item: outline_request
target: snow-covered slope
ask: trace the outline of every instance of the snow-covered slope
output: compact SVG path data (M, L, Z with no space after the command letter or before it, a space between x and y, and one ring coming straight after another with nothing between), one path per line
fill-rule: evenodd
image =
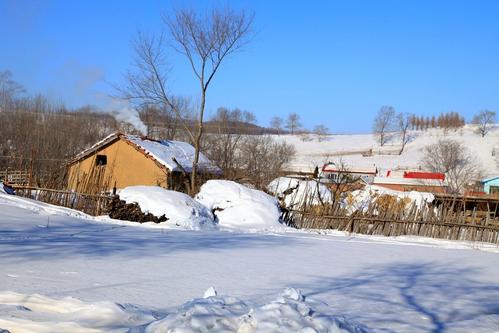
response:
M288 135L274 136L274 138L294 145L297 153L295 157L288 167L295 171L307 171L312 172L316 165L320 166L329 161L337 161L341 158L347 165L358 167L370 167L374 165L381 169L412 168L419 168L422 155L422 148L430 144L435 143L440 139L449 139L456 140L465 144L481 166L485 174L499 174L499 125L483 138L475 133L473 125L467 125L459 130L445 132L439 129L431 129L427 131L414 131L410 133L412 140L407 145L402 155L397 155L400 148L399 137L395 135L388 144L380 148L376 141L375 137L371 134L331 135L320 143L315 135L309 135L310 141L302 141L301 137ZM361 154L368 151L372 148L373 156L366 157ZM496 156L491 156L494 149Z

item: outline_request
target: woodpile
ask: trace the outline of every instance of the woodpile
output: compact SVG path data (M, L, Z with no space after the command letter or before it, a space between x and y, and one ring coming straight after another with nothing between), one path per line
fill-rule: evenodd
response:
M119 199L119 196L114 196L109 203L107 209L111 218L116 219L137 222L142 223L146 222L150 222L159 223L167 221L169 219L164 215L158 217L150 213L143 213L140 207L137 203L127 203L124 201Z

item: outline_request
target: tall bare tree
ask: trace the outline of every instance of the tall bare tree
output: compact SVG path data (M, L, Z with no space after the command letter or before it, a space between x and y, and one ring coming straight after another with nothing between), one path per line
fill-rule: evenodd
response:
M481 111L473 117L472 122L473 124L477 125L476 132L482 136L483 138L490 131L494 124L496 120L496 112L488 110L485 110Z
M12 107L15 99L18 94L24 92L24 88L19 84L12 79L12 72L5 70L7 71L0 71L0 111L5 111L8 107Z
M473 157L468 151L464 145L454 140L444 139L423 148L424 153L422 161L423 165L431 171L445 173L450 193L462 193L468 183L479 180L481 174L481 170L475 162Z
M329 128L324 125L316 125L313 130L313 133L317 135L319 143L325 140L327 135L329 134Z
M376 136L380 146L384 146L389 138L388 132L392 130L394 118L395 118L395 109L391 106L382 106L378 112L374 120L373 129L374 135Z
M301 127L300 118L300 116L296 113L290 113L286 121L286 128L290 130L292 135L294 135L297 130Z
M197 170L203 134L203 127L207 93L216 74L225 60L243 47L249 42L254 16L244 11L236 11L229 8L214 8L209 12L201 14L189 9L182 9L176 10L170 15L165 15L163 19L168 34L155 37L147 37L143 34L139 34L134 46L136 57L133 70L127 74L128 86L120 90L125 98L141 103L153 104L162 107L168 107L181 121L183 127L194 146L195 152L190 179L190 193L194 192L197 182ZM177 106L168 81L171 67L167 62L165 57L170 46L186 58L199 85L199 102L194 119L188 119Z
M411 116L407 114L403 113L399 113L397 116L397 128L400 134L401 140L401 148L399 152L400 156L403 152L407 143L410 141L409 130L409 129L411 125Z
M278 135L282 132L283 120L281 117L275 116L271 119L270 123L270 127L276 131Z

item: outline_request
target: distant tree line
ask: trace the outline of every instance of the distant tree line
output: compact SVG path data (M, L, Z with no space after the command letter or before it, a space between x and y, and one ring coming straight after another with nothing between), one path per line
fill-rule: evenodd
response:
M464 117L457 112L446 112L448 113L443 113L437 116L423 116L411 115L410 120L410 125L412 130L426 130L431 128L452 129L457 129L462 127L466 124Z
M274 134L280 135L281 134L290 134L292 135L299 134L304 141L307 141L311 138L307 135L311 133L316 135L318 141L323 141L329 134L329 128L323 124L315 125L311 131L310 131L303 127L301 121L301 117L296 113L290 113L285 120L281 117L275 116L270 120L270 128L274 130Z
M25 89L13 80L11 72L6 71L0 71L0 121L2 125L0 132L0 171L21 170L29 172L33 175L32 181L35 186L37 182L57 182L57 177L63 177L65 170L65 163L79 152L93 144L97 140L114 131L122 129L121 125L111 114L98 112L95 108L89 106L73 109L51 102L41 95L31 96L26 95Z
M146 134L152 138L162 140L179 140L191 142L180 120L169 110L146 104L136 107L140 118L147 128L147 133L141 133L131 123L117 120L110 111L104 112L95 107L87 106L72 109L52 102L40 95L30 97L21 85L14 81L11 73L3 70L0 74L0 121L2 125L0 132L0 171L24 171L33 174L32 185L37 185L61 188L65 185L64 180L67 162L79 153L107 135L116 131L139 135ZM265 187L269 181L278 176L284 165L294 157L294 147L285 143L276 142L273 138L265 134L265 129L256 125L256 117L251 111L221 107L205 122L206 131L201 144L201 151L223 170L225 179L244 179L259 187ZM177 108L184 110L187 120L191 111L187 99L176 99ZM193 121L186 126L195 126Z

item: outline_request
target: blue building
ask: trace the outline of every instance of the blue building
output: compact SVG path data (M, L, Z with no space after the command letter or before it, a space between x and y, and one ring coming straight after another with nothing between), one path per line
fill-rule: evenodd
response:
M490 194L499 194L499 175L495 176L492 176L482 180L483 188L485 193Z

